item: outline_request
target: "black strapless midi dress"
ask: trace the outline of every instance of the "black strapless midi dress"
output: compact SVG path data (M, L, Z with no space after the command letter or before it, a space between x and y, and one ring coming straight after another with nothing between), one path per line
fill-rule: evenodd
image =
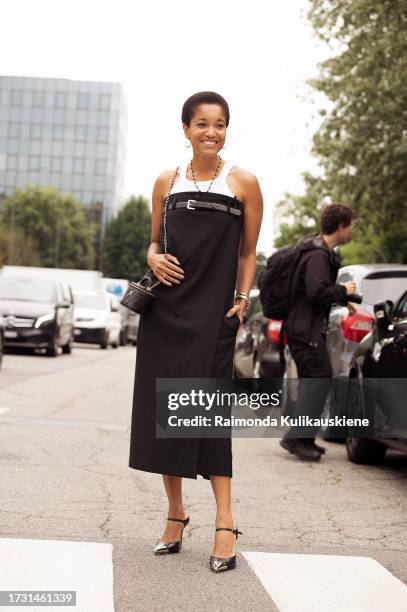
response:
M169 286L161 284L154 289L156 298L150 309L140 316L134 384L130 444L129 467L145 471L197 479L198 474L207 479L212 475L232 476L232 451L231 438L208 438L180 439L156 438L155 378L194 378L231 377L233 373L233 357L239 318L236 314L227 319L226 313L234 304L234 295L237 277L238 257L243 221L243 204L235 198L222 194L192 191L171 194L168 201L167 224L167 251L178 258L186 276L181 284ZM172 208L173 204L190 199L207 202L218 202L241 211L240 216L226 212L209 209ZM161 248L163 253L163 218L160 229Z

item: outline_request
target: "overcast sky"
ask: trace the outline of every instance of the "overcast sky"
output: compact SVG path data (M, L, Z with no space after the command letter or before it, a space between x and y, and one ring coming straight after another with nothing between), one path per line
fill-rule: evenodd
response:
M318 44L306 19L309 0L208 0L198 3L185 0L68 0L15 0L3 3L0 45L0 75L47 77L116 82L124 84L128 102L128 136L125 187L125 196L142 194L150 199L154 178L163 170L173 168L180 162L189 160L180 120L181 107L186 98L197 91L209 89L220 92L229 102L231 115L226 147L222 156L255 173L259 180L265 201L265 212L258 248L269 254L275 225L273 215L275 204L285 191L303 192L302 171L316 169L316 161L310 154L311 137L319 123L317 111L322 103L304 82L317 73L317 65L327 54L327 50Z

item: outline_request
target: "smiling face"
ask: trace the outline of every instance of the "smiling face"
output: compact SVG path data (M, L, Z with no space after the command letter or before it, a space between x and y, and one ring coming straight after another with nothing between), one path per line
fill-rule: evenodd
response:
M183 124L184 133L186 138L190 140L194 154L205 157L215 157L223 147L226 137L226 117L223 108L217 104L200 104L196 109L189 126Z

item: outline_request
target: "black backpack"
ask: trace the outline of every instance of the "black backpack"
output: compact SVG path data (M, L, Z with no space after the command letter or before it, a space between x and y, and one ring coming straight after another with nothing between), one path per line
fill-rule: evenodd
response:
M298 242L295 246L288 246L280 248L272 255L267 260L265 269L260 272L258 279L259 296L265 317L278 320L284 320L288 315L291 297L293 275L303 250Z

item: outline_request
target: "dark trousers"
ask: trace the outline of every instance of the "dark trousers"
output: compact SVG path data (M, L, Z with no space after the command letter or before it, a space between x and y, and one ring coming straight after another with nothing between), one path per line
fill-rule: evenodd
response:
M320 418L331 386L332 373L332 369L326 346L326 337L322 335L317 346L311 346L305 343L299 342L293 339L287 338L289 349L298 371L298 396L292 418L297 418L303 416L308 416L311 418ZM286 433L286 437L295 438L307 438L313 440L317 433L319 427L305 426L297 426L293 427Z

